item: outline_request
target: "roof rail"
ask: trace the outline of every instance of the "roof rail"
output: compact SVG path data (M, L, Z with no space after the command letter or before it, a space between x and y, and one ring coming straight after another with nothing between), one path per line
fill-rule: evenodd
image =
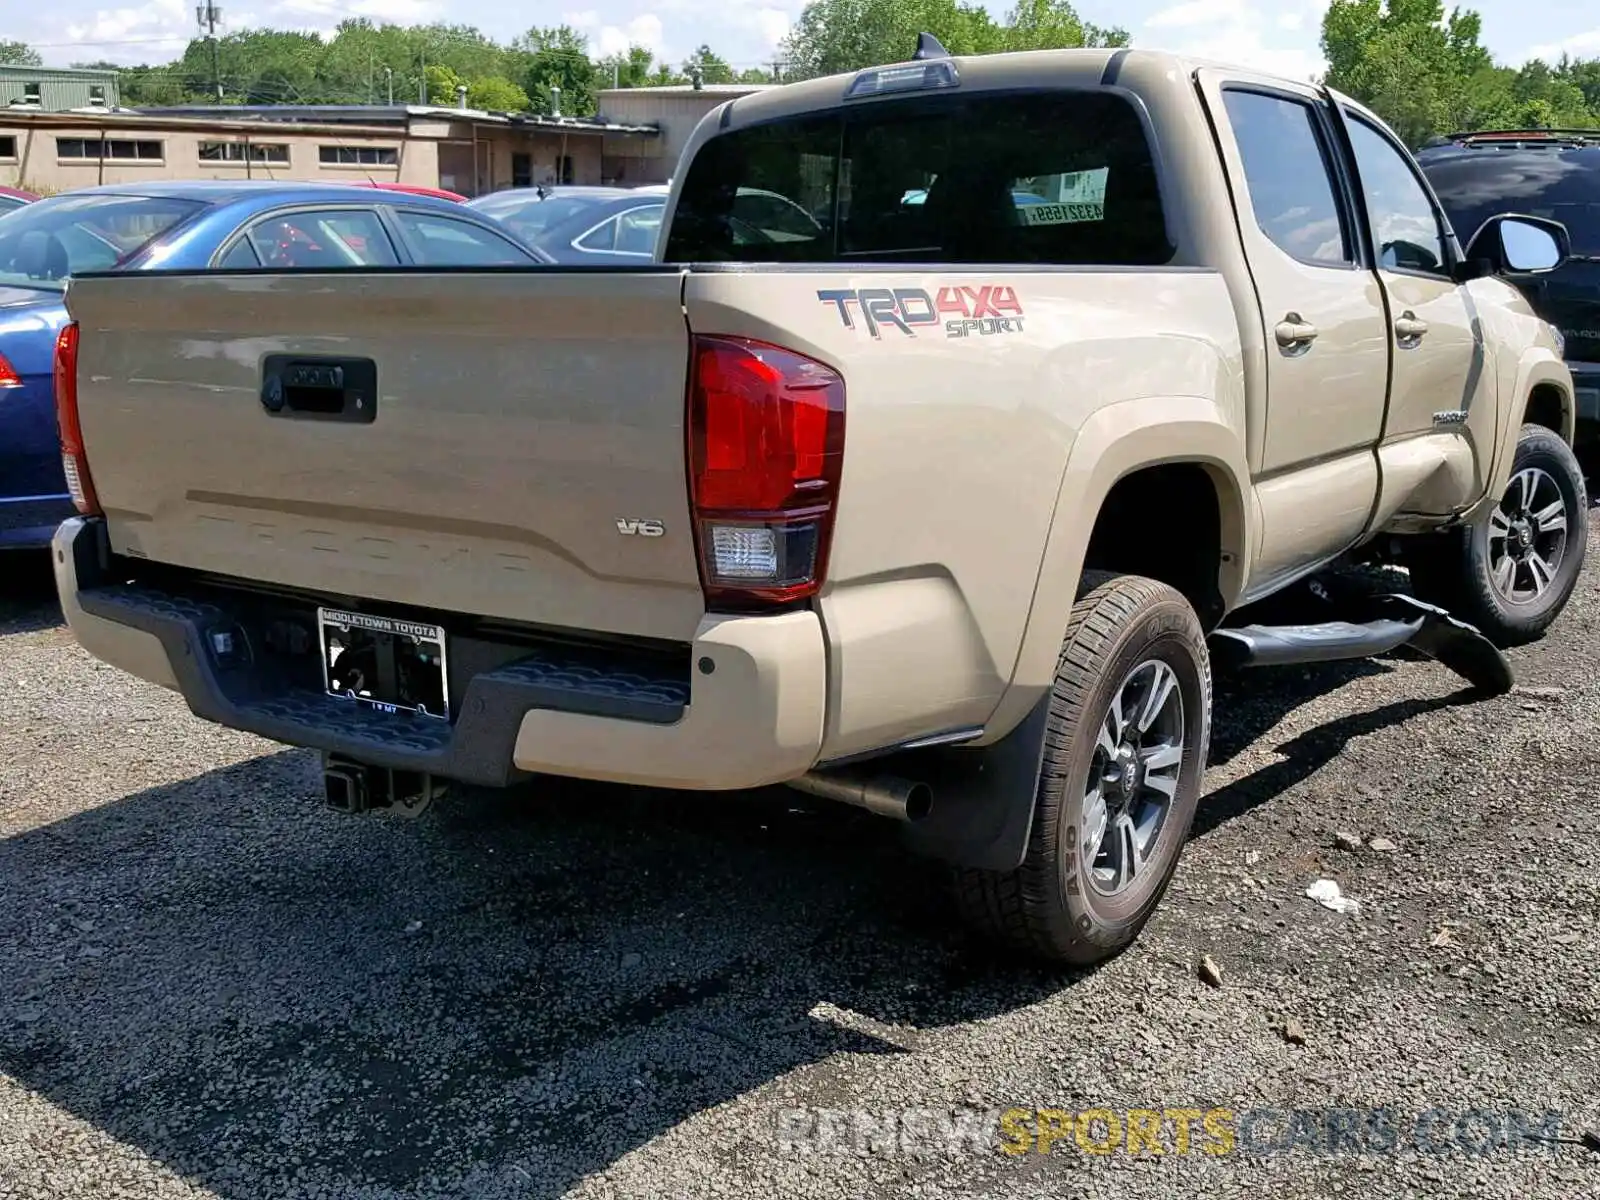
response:
M1461 132L1445 135L1444 140L1454 142L1476 140L1560 140L1576 138L1600 140L1600 128L1578 129L1559 129L1502 129Z

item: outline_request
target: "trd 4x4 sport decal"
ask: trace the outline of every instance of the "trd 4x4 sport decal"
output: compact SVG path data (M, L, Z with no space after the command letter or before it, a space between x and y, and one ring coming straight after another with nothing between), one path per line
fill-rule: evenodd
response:
M941 325L948 339L1022 332L1024 311L1013 287L1002 285L938 287L936 295L919 288L822 289L817 294L820 302L834 306L845 328L856 329L858 320L874 338L881 338L883 328L891 327L908 336L916 336L919 330Z

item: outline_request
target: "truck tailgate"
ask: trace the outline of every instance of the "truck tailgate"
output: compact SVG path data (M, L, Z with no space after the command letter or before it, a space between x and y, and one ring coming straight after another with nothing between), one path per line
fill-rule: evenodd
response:
M571 272L543 270L513 273L133 274L75 279L67 306L80 325L79 406L87 456L115 552L173 565L335 595L561 627L688 641L703 611L688 505L683 428L688 345L678 272ZM273 372L289 388L263 386ZM363 392L368 363L376 385Z

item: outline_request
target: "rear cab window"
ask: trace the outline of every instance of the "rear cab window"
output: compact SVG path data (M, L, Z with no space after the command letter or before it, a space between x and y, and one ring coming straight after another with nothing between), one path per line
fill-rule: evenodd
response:
M819 263L877 261L1004 264L1162 265L1172 258L1153 156L1143 123L1130 102L1114 92L1056 90L1031 93L996 93L887 100L730 131L706 142L689 165L667 240L666 260Z

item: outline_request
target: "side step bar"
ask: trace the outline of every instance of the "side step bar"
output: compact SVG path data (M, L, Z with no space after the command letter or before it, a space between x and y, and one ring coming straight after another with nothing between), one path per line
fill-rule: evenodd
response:
M1367 658L1408 646L1441 663L1481 690L1495 695L1510 691L1515 681L1509 662L1476 628L1451 616L1448 612L1403 594L1389 593L1355 599L1364 620L1337 620L1311 624L1255 625L1216 629L1210 639L1212 652L1219 665L1232 668L1280 666Z
M1214 656L1231 667L1269 667L1357 659L1384 654L1410 642L1424 626L1422 617L1409 621L1379 619L1364 623L1341 621L1273 626L1256 624L1216 630L1212 635Z

